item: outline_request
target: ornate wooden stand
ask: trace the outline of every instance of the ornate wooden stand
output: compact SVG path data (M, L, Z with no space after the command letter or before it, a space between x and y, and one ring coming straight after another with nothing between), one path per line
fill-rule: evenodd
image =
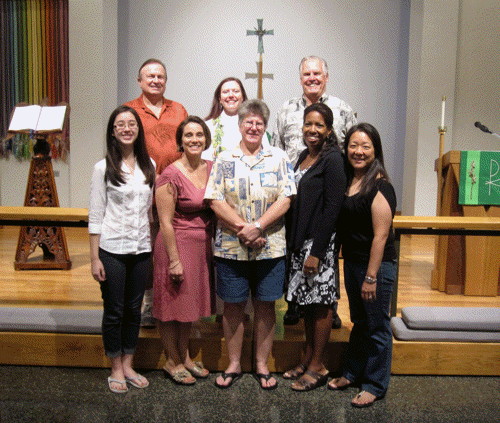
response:
M71 268L71 262L69 256L63 227L21 226L14 265L15 270L42 269L58 269L67 270ZM35 154L31 162L25 198L24 206L30 206L59 207L58 197L51 160L49 155L50 147L45 137L40 135L35 145ZM28 257L33 253L37 246L41 247L43 251L43 259L28 261Z

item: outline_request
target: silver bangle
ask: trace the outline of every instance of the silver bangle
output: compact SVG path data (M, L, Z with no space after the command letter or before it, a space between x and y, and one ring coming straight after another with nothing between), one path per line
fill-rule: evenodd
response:
M373 278L369 276L365 276L365 277L364 281L368 283L369 284L374 284L378 281L377 280L376 278Z

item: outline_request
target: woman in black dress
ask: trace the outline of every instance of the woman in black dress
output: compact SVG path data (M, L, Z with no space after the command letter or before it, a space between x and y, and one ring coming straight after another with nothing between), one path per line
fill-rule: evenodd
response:
M297 379L292 385L292 389L298 391L307 391L327 383L328 372L322 361L322 356L331 331L333 314L332 305L338 300L338 284L336 267L335 230L346 187L346 178L342 157L333 128L333 115L331 109L322 103L316 103L307 107L304 112L303 136L307 148L300 154L295 170L297 186L297 195L291 208L291 222L287 235L290 253L287 301L296 303L303 308L306 339L306 348L305 353L299 365L284 374L284 378Z

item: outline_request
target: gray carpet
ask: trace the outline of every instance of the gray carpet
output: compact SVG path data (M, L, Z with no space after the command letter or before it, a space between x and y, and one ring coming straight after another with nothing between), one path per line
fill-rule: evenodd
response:
M357 390L352 388L342 392L332 392L323 387L310 392L297 393L290 390L290 382L278 377L280 385L276 391L262 391L249 373L228 390L221 390L212 385L216 375L211 375L208 380L198 381L194 387L177 386L165 379L160 371L143 371L150 381L150 386L144 390L132 389L125 395L114 394L108 391L106 381L109 371L104 369L59 368L45 367L0 366L0 421L4 423L25 422L200 422L267 422L382 422L386 423L395 422L479 422L484 423L500 421L500 377L453 377L393 376L387 397L366 409L353 409L349 402Z

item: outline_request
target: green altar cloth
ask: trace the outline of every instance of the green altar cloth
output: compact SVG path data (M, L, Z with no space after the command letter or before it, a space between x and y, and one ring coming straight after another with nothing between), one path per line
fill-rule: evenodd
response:
M464 205L500 205L500 152L486 151L461 151L460 170L459 197L459 204Z

